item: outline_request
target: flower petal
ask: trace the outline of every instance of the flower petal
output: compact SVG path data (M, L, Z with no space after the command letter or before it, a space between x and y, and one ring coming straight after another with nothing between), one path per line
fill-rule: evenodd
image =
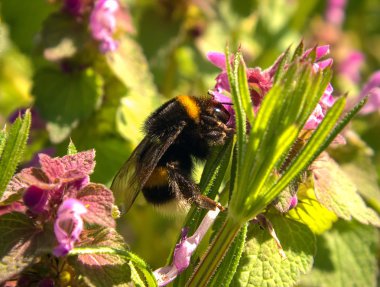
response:
M364 106L360 112L362 114L367 114L375 112L380 110L380 87L375 87L370 91L368 95L369 97L368 101L365 106Z
M320 104L318 104L316 108L314 110L312 114L311 114L304 127L304 129L308 129L308 130L312 129L316 129L322 120L323 120L324 116L322 108Z
M217 207L216 210L210 210L203 219L197 230L195 232L192 237L187 237L187 230L185 227L182 231L181 241L176 245L174 252L173 265L167 266L157 269L154 273L159 286L164 286L168 284L175 279L178 274L179 274L189 266L191 257L193 253L196 249L202 239L215 220L220 211Z
M359 96L359 99L361 99L368 95L372 89L376 87L380 87L380 70L372 74L370 78L364 86Z
M326 12L325 15L327 22L340 26L343 22L345 17L345 12L346 0L329 0L327 6Z
M98 0L90 16L90 28L93 38L101 42L101 49L103 53L116 50L118 43L113 39L113 35L116 30L116 14L120 7L118 0Z
M224 53L212 51L206 54L207 59L213 64L217 67L223 70L223 71L226 70L226 58Z
M332 95L333 89L332 85L329 83L321 99L320 103L323 105L327 107L332 107L335 101L335 99Z
M27 206L29 210L36 214L43 212L45 207L48 200L48 191L40 188L36 186L30 186L25 192L23 196L23 200L26 207Z
M322 46L318 46L316 49L316 60L318 60L326 55L330 53L330 46L328 45L324 45ZM309 55L313 49L309 49L305 51L303 55L305 57Z
M333 63L333 59L331 58L321 61L317 62L316 65L317 65L319 69L323 70L328 67L331 67Z
M364 54L358 51L354 51L349 54L340 64L338 68L339 74L347 78L354 83L358 83L360 79L360 70L363 64L365 59Z
M83 229L83 219L80 217L88 211L83 204L79 201L73 198L65 200L61 205L58 210L56 219L54 225L54 229L55 235L59 244L53 251L55 256L63 256L67 254L74 246L75 242L79 239L80 234Z

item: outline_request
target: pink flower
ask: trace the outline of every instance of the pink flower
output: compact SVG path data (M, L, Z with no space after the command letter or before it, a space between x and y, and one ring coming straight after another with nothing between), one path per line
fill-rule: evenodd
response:
M84 5L85 5L85 1L81 0L65 0L64 3L64 10L75 16L77 16L83 13Z
M53 252L55 256L64 256L73 248L76 241L78 241L80 234L83 229L83 220L81 216L87 212L87 210L83 204L78 200L71 198L64 201L60 206L58 210L56 219L54 225L54 229L55 235L59 244L58 246L54 248Z
M296 194L292 196L289 203L289 210L290 210L296 207L298 203L298 199L297 194Z
M92 33L93 38L101 42L100 49L103 53L115 51L118 47L118 43L113 37L117 26L116 15L120 7L120 3L116 0L98 0L90 16L90 29Z
M326 17L326 21L332 24L339 26L341 26L344 20L345 16L345 14L346 0L328 0L328 2L325 17Z
M32 213L37 214L42 213L45 209L46 204L48 201L48 191L32 185L33 186L28 187L23 196L23 200L25 205Z
M364 62L365 58L363 54L361 52L357 51L352 51L339 65L338 70L339 74L346 78L352 82L357 84L360 80L360 69Z
M359 99L363 99L364 97L368 96L368 101L366 105L364 106L360 112L362 114L367 114L375 112L380 110L380 71L376 71L376 72L372 74L370 78L364 86L359 96Z
M185 227L182 231L181 241L176 245L174 252L174 256L172 265L163 267L156 270L154 272L158 285L159 286L165 286L171 282L182 272L189 266L192 255L198 246L204 236L216 218L220 211L219 209L208 211L208 212L202 221L199 227L191 237L187 237L188 230Z
M264 97L272 87L273 83L273 78L278 68L278 65L283 56L282 54L272 66L265 70L257 67L253 68L246 68L247 79L254 110L257 112ZM213 91L211 93L217 101L228 104L229 106L225 105L226 109L233 115L231 104L232 100L225 95L231 92L228 80L228 76L226 70L226 63L225 54L218 52L209 52L206 56L210 62L222 70L222 72L216 77L216 84ZM315 109L306 123L303 129L315 129L323 119L327 109L333 105L334 99L332 95L333 89L332 85L329 83L318 105ZM329 46L327 45L316 47L316 62L312 65L315 72L326 69L332 65L333 60L329 58L322 60L329 52ZM304 59L311 53L312 49L308 49L303 55ZM234 117L231 117L227 125L232 126L234 123Z

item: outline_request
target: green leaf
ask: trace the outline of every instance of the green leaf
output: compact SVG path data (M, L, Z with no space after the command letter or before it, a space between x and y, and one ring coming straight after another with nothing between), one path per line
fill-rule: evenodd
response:
M87 286L92 286L96 287L103 286L126 286L124 287L130 286L131 276L131 271L129 265L129 261L125 258L121 256L117 255L104 253L102 249L98 248L94 248L88 253L81 253L80 257L81 257L89 263L78 262L74 263L74 265L78 273L82 275L83 279Z
M130 252L129 253L128 255L130 260L139 271L143 274L145 283L146 283L146 286L151 287L156 287L157 285L157 283L153 273L151 269L141 258L134 254Z
M369 157L365 156L358 156L351 161L346 163L339 163L340 167L344 173L348 176L358 189L358 191L368 204L374 208L375 208L378 213L380 213L380 191L378 183L378 177L376 172L376 168Z
M130 262L144 275L147 286L156 286L156 282L153 274L145 262L137 256L127 250L122 237L115 229L109 228L103 228L95 227L89 234L87 239L79 246L71 251L68 255L72 256L71 261L83 277L85 282L90 286L130 286L131 276Z
M323 154L323 156L315 161L312 165L314 180L314 185L316 196L319 202L327 208L335 213L339 217L348 220L353 218L364 224L371 224L380 227L380 219L376 212L366 206L364 201L357 192L357 188L348 176L342 171L337 163L326 154Z
M136 287L143 287L147 286L144 281L144 280L140 275L138 271L135 267L133 263L130 260L129 264L131 271L131 278L133 282Z
M330 134L334 128L335 124L344 108L345 102L345 98L340 98L328 112L325 117L303 149L299 153L297 157L296 157L280 179L272 189L268 191L267 196L268 199L265 199L269 204L268 200L272 197L269 195L276 195L281 191L297 176L308 167L311 163L323 150L321 146L325 145L333 140Z
M89 69L82 71L74 71L69 73L65 73L52 68L42 68L37 71L34 77L34 85L32 91L36 99L35 105L43 118L48 121L63 126L69 126L76 121L86 119L92 114L100 100L101 92L101 80L93 71Z
M95 168L94 172L91 176L91 180L94 182L101 182L106 183L110 182L115 175L118 170L127 159L131 152L131 148L130 145L118 137L106 137L99 138L92 138L85 139L85 142L82 142L78 147L81 151L90 148L94 148L96 151L96 160L97 164Z
M247 232L247 223L240 231L236 237L235 237L234 241L224 257L217 270L213 277L207 286L210 287L226 287L230 286L230 284L236 271L238 266L244 249Z
M149 70L148 62L147 61L140 46L132 38L125 36L119 40L119 47L116 51L107 55L107 62L109 66L114 73L124 84L127 87L142 98L151 98L157 96L158 92L154 84L152 76Z
M1 13L4 20L9 25L10 35L17 47L20 48L23 53L32 53L35 48L35 44L36 36L41 29L41 25L44 20L50 13L57 8L43 0L28 1L26 2L22 0L1 0ZM23 10L19 8L23 6Z
M70 140L67 151L67 155L72 155L77 153L77 150L72 140L70 138Z
M124 249L118 249L107 247L79 247L72 250L69 255L71 256L78 255L80 262L73 263L85 278L85 282L91 286L130 286L131 276L132 276L129 263L132 262L134 268L139 270L144 276L145 286L154 287L158 285L152 272L143 260L132 253ZM139 277L141 281L143 279Z
M344 172L352 181L358 189L360 194L370 206L380 213L380 190L378 184L378 177L376 172L376 168L373 162L373 151L353 130L345 133L346 144L338 147L329 151L333 158L338 162L340 167Z
M21 213L13 212L4 215L0 217L0 232L1 236L0 247L0 283L12 276L20 273L25 268L32 263L36 255L31 247L32 243L32 238L35 236L36 232L33 221L27 216Z
M321 234L332 227L333 223L338 219L336 215L325 207L319 203L315 196L315 194L312 183L308 182L300 184L299 188L297 192L298 202L297 206L286 214L287 217L302 223L306 225L316 234Z
M252 100L250 94L245 64L241 54L239 56L239 60L240 62L237 69L237 87L240 94L243 109L248 120L251 125L253 124L255 115L254 112Z
M118 79L128 88L128 92L127 96L121 99L121 105L117 111L116 118L117 129L122 136L131 141L135 146L139 143L142 137L141 130L142 123L159 104L158 92L149 69L148 63L140 47L133 39L126 36L120 39L118 50L108 55L106 59L110 68Z
M310 114L313 110L328 83L329 73L321 73L315 74L310 63L304 62L296 62L289 66L286 72L282 77L271 89L264 99L250 132L247 147L247 152L244 156L244 170L240 172L238 185L233 193L230 204L231 217L243 217L250 219L269 203L282 191L291 180L273 193L268 191L273 184L273 171L285 157ZM247 208L246 212L241 212L243 206ZM292 179L299 175L294 173ZM298 85L293 85L295 80Z
M273 225L287 257L287 259L283 259L279 253L278 247L272 238L266 230L260 228L258 224L251 225L248 230L247 241L238 269L232 282L231 286L257 286L278 287L293 286L300 278L301 274L305 274L311 270L313 262L313 256L315 253L315 237L308 227L300 223L285 218L281 216L268 217Z
M283 77L286 71L285 68L284 68L289 59L289 49L290 51L289 47L279 58L277 61L279 61L277 64L277 68L274 76L273 83L277 83L278 80Z
M146 118L153 112L155 105L154 101L139 94L134 93L130 92L128 96L121 98L120 105L116 113L116 123L117 129L121 136L131 142L133 146L137 146L143 137L142 129L141 128Z
M234 66L232 66L229 60L226 60L226 69L228 77L235 114L236 136L237 137L235 150L236 154L236 173L238 173L241 169L244 156L245 152L246 132L246 117L243 105L243 101L245 103L252 101L249 99L242 100L242 96L249 97L249 93L245 93L246 84L241 84L244 90L243 94L240 94L238 84L238 78L237 80L239 64L240 66L242 59L240 52L235 54L234 62ZM225 58L230 60L230 53L228 45L226 45L225 50ZM244 77L240 77L240 80L244 79Z
M44 22L42 30L40 33L39 44L43 50L44 57L51 61L58 61L70 58L72 58L82 49L86 42L90 41L90 36L87 30L88 28L80 21L74 21L71 14L59 12L51 14Z
M377 278L378 272L376 255L379 249L378 238L378 232L374 227L362 225L354 221L350 222L339 220L331 230L317 238L317 253L315 259L314 267L311 273L302 278L300 286L332 286L336 287L357 286L377 286Z
M0 130L0 159L2 154L2 153L6 143L7 137L7 133L5 129L5 128L2 130Z
M302 40L296 48L292 57L292 61L296 60L298 57L302 56L302 55L304 51L304 44Z
M3 151L2 156L0 159L0 197L1 199L5 189L13 175L22 157L25 148L27 143L31 121L31 115L28 109L25 114L23 119L18 118L12 125L9 130L8 135Z
M191 286L204 286L210 280L218 265L228 250L235 236L246 221L252 218L264 209L300 172L295 173L287 183L275 192L271 193L274 180L273 172L277 166L288 152L308 117L315 107L329 80L329 74L313 73L311 63L299 62L289 66L285 74L265 97L251 129L248 144L246 138L244 126L246 120L242 109L240 89L235 85L239 80L237 70L240 63L235 56L234 72L227 61L227 68L236 115L237 137L236 170L236 180L229 206L228 215L224 226L218 233L187 284ZM334 112L343 108L341 102L328 117L331 131L337 118L333 118ZM228 48L225 57L229 59ZM328 133L323 136L327 138Z

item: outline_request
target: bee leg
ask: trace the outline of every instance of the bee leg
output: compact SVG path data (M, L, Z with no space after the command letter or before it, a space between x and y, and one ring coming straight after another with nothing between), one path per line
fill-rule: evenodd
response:
M199 194L197 199L196 200L197 205L203 208L210 210L215 210L217 207L220 211L224 211L225 209L222 205L218 203L206 196L202 194Z
M209 129L217 129L225 131L227 134L229 129L230 130L232 129L228 127L226 127L228 126L219 120L213 117L205 115L202 115L201 118L201 124L205 126L209 127Z
M222 211L226 210L223 206L211 199L206 196L201 194L199 187L190 177L189 175L184 174L181 170L177 169L175 165L169 162L167 165L169 185L170 188L175 195L177 199L184 199L189 202L193 202L200 207L210 210L214 210L218 208Z
M227 137L228 139L228 135L224 132L222 131L212 130L205 133L204 132L203 137L207 139L209 141L210 145L221 145L225 143L226 139Z
M234 132L234 130L228 127L223 123L212 117L208 116L202 116L201 119L201 125L202 123L204 130L203 128L202 136L209 141L210 145L220 145L224 143L226 139L232 136Z

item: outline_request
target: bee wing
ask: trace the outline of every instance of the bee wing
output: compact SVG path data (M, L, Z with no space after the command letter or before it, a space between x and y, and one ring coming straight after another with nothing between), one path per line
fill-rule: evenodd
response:
M141 190L150 176L152 172L157 165L160 159L166 151L182 131L186 124L185 122L180 122L177 126L163 133L158 137L154 137L146 136L133 152L129 159L124 164L115 177L112 183L111 188L115 197L116 204L121 205L123 212L127 212L130 208Z

